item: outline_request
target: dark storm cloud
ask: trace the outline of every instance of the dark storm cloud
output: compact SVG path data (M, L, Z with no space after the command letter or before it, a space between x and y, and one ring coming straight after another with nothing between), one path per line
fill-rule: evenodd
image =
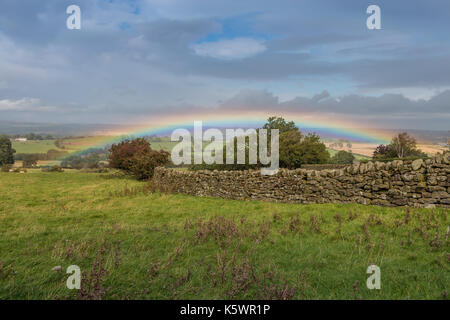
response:
M408 1L377 1L382 10L382 30L370 31L365 27L367 3L359 1L280 1L268 3L257 0L246 1L236 5L228 1L195 0L154 1L150 0L75 1L82 9L82 30L66 30L66 8L75 2L67 0L0 0L0 118L19 119L27 117L39 120L52 118L56 121L100 121L122 120L127 115L158 113L172 106L174 110L217 106L217 101L225 101L220 107L236 108L240 105L256 109L282 109L312 112L326 112L378 117L390 115L421 118L431 129L438 114L447 120L449 113L450 59L450 19L450 1L430 1L412 4ZM298 96L299 83L308 84L309 96L324 89L328 90L311 98L299 97L279 101L277 89L292 97ZM409 99L405 92L405 88L419 96L442 92L428 100ZM223 42L230 46L224 53ZM372 96L361 95L362 90Z
M331 113L347 115L374 115L378 116L387 115L414 115L419 117L423 114L438 117L444 114L449 118L450 94L450 89L436 95L429 99L412 100L407 98L400 94L384 94L380 96L364 96L353 94L340 97L331 97L327 90L315 95L310 98L306 97L296 97L290 100L281 102L279 98L272 93L266 90L243 90L233 97L223 102L221 108L230 108L243 109L289 111L304 113Z
M372 60L358 60L351 63L353 68L347 73L357 81L361 87L382 88L409 87L427 87L446 86L450 85L450 54L446 54L439 56L433 56L425 58L409 58L407 55L402 58Z

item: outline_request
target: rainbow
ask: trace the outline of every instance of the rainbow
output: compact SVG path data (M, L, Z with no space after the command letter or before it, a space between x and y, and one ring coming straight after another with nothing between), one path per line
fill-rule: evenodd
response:
M203 121L203 128L257 128L262 126L266 122L268 117L274 114L281 116L290 121L294 121L297 127L302 131L316 131L319 135L323 134L353 141L358 141L370 143L387 143L390 139L391 135L382 130L370 129L369 124L360 122L357 123L331 116L329 118L322 116L294 113L296 112L274 112L270 113L253 110L227 110L207 109L209 112L198 111L190 113L168 114L150 118L143 121L142 119L135 121L140 124L123 125L121 129L108 132L103 139L99 139L94 143L84 146L82 149L70 154L79 153L90 148L100 148L116 142L125 136L140 137L150 135L169 135L174 129L181 128L192 129L194 121Z

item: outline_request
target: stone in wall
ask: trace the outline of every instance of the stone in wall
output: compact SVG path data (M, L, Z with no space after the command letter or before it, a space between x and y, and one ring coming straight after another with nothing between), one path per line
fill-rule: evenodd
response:
M259 200L281 202L306 203L338 203L353 202L386 206L432 207L438 206L450 208L450 177L449 152L431 159L405 160L397 160L385 163L379 162L355 163L344 168L315 170L299 169L292 170L280 169L276 175L270 176L262 176L259 170L229 171L184 171L159 167L155 169L154 180L156 184L178 193L182 193L198 196L209 196L243 200Z

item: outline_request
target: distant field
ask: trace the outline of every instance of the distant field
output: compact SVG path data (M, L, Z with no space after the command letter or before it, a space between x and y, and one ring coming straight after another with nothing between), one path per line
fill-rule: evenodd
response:
M45 153L49 150L52 149L59 150L54 144L56 140L37 140L35 141L18 142L14 141L12 144L13 148L16 150L16 153Z
M439 152L441 153L444 151L448 150L448 148L435 144L418 144L417 147L424 152L430 155L433 155Z
M103 144L108 142L113 141L113 136L92 136L88 137L67 139L62 140L62 144L67 151L76 151L88 148L101 146ZM177 144L177 142L165 141L160 142L151 142L151 148L158 150L162 149L170 152L173 147Z
M56 147L55 140L25 141L27 142L13 142L13 147L16 151L16 153L45 153L51 149L66 151L70 153L89 148L102 147L102 144L113 138L106 136L93 136L89 137L68 139L62 139L60 142L63 148L61 149ZM178 142L163 141L165 142L152 142L151 144L152 148L158 150L162 149L170 152L173 147ZM37 165L48 165L57 164L60 162L50 161L39 161ZM21 166L21 161L16 161L15 167Z
M351 148L345 147L341 148L331 147L329 146L334 142L328 142L326 143L325 143L327 147L336 151L336 152L342 150L349 151L350 149L355 156L357 155L367 159L367 158L372 157L374 149L380 144L367 143L355 142L351 142L352 146Z
M63 173L44 173L31 169L27 174L0 173L0 299L191 299L440 299L447 295L450 281L450 267L448 233L448 210L389 208L348 204L303 205L231 200L151 193L144 183L107 174L80 173L72 170ZM84 273L81 291L67 289L65 285L67 278L66 267L76 264ZM381 268L381 290L370 290L366 288L367 268L372 263ZM62 272L52 271L54 266L62 266Z
M159 150L161 149L170 152L172 149L178 142L175 142L166 141L162 142L151 142L151 147L154 149ZM368 159L369 157L362 155L358 154L354 154L355 158L358 160ZM339 151L333 149L327 148L327 150L330 154L331 157ZM204 146L208 144L209 143L204 143Z
M369 158L369 157L362 155L353 153L354 157L358 160L370 159ZM338 151L339 150L335 150L333 149L327 148L327 150L330 154L331 157L335 155Z
M104 143L113 138L114 137L102 136L91 136L87 137L79 138L67 139L63 139L62 141L62 145L66 151L76 151L93 147L101 146Z
M57 160L39 160L37 164L39 166L47 166L60 165L61 161ZM16 168L22 167L22 161L18 160L14 163L13 167Z
M352 147L351 149L355 156L359 155L363 157L372 157L373 153L375 149L379 144L370 143L352 142ZM417 148L421 150L431 156L438 152L442 152L448 149L437 144L417 144ZM344 150L348 151L348 147L345 147L341 149L332 148L337 151L340 150ZM326 142L326 146L330 148L330 144L333 142Z
M151 146L151 148L158 151L162 149L168 152L171 152L172 148L179 142L163 141L165 142L150 142Z
M112 139L112 137L104 136L92 136L88 137L69 139L64 139L60 141L64 149L58 149L54 144L56 140L29 141L25 142L13 142L13 148L15 148L18 153L45 153L51 149L64 150L70 152L77 151L93 147L97 147ZM374 149L376 148L377 144L353 142L351 150L358 161L372 157ZM164 137L162 142L151 142L152 149L159 150L161 149L170 152L172 149L178 142L169 141L168 137ZM430 144L419 144L418 148L431 155L437 153L447 149L441 146ZM338 149L335 147L329 147L334 141L329 141L325 143L330 154L332 157L338 150L349 150L348 148ZM208 144L206 141L203 146Z

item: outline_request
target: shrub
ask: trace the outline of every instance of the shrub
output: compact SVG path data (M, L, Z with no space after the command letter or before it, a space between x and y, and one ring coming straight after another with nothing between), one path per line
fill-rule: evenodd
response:
M65 157L61 163L61 167L70 167L76 169L96 169L104 167L103 161L107 161L108 150L105 148L90 148L76 154L77 155L72 155Z
M97 168L83 168L82 167L81 172L86 173L108 173L109 171L109 169L104 167L99 167Z
M355 159L354 155L350 152L344 151L342 150L338 152L330 159L330 163L333 164L352 164Z
M78 155L70 156L64 159L60 164L64 167L70 167L78 170L87 168L92 169L100 167L100 157L99 155L95 153L90 153L92 154L82 155Z
M396 156L394 151L389 145L385 145L381 144L382 145L377 146L373 154L373 159L380 159L389 158L393 158Z
M22 166L25 168L30 168L37 165L37 160L38 162L39 158L37 154L25 154L23 158L23 161Z
M132 175L138 179L143 180L151 178L153 175L155 167L165 165L169 163L169 153L165 151L161 150L159 152L152 149L149 142L142 138L138 138L136 139L123 141L117 144L113 144L110 149L110 153L108 158L110 167L118 169Z
M2 166L1 167L1 172L8 172L12 169L12 165L11 164L7 164Z
M42 168L41 172L64 172L63 168L57 165L54 165L54 166Z

